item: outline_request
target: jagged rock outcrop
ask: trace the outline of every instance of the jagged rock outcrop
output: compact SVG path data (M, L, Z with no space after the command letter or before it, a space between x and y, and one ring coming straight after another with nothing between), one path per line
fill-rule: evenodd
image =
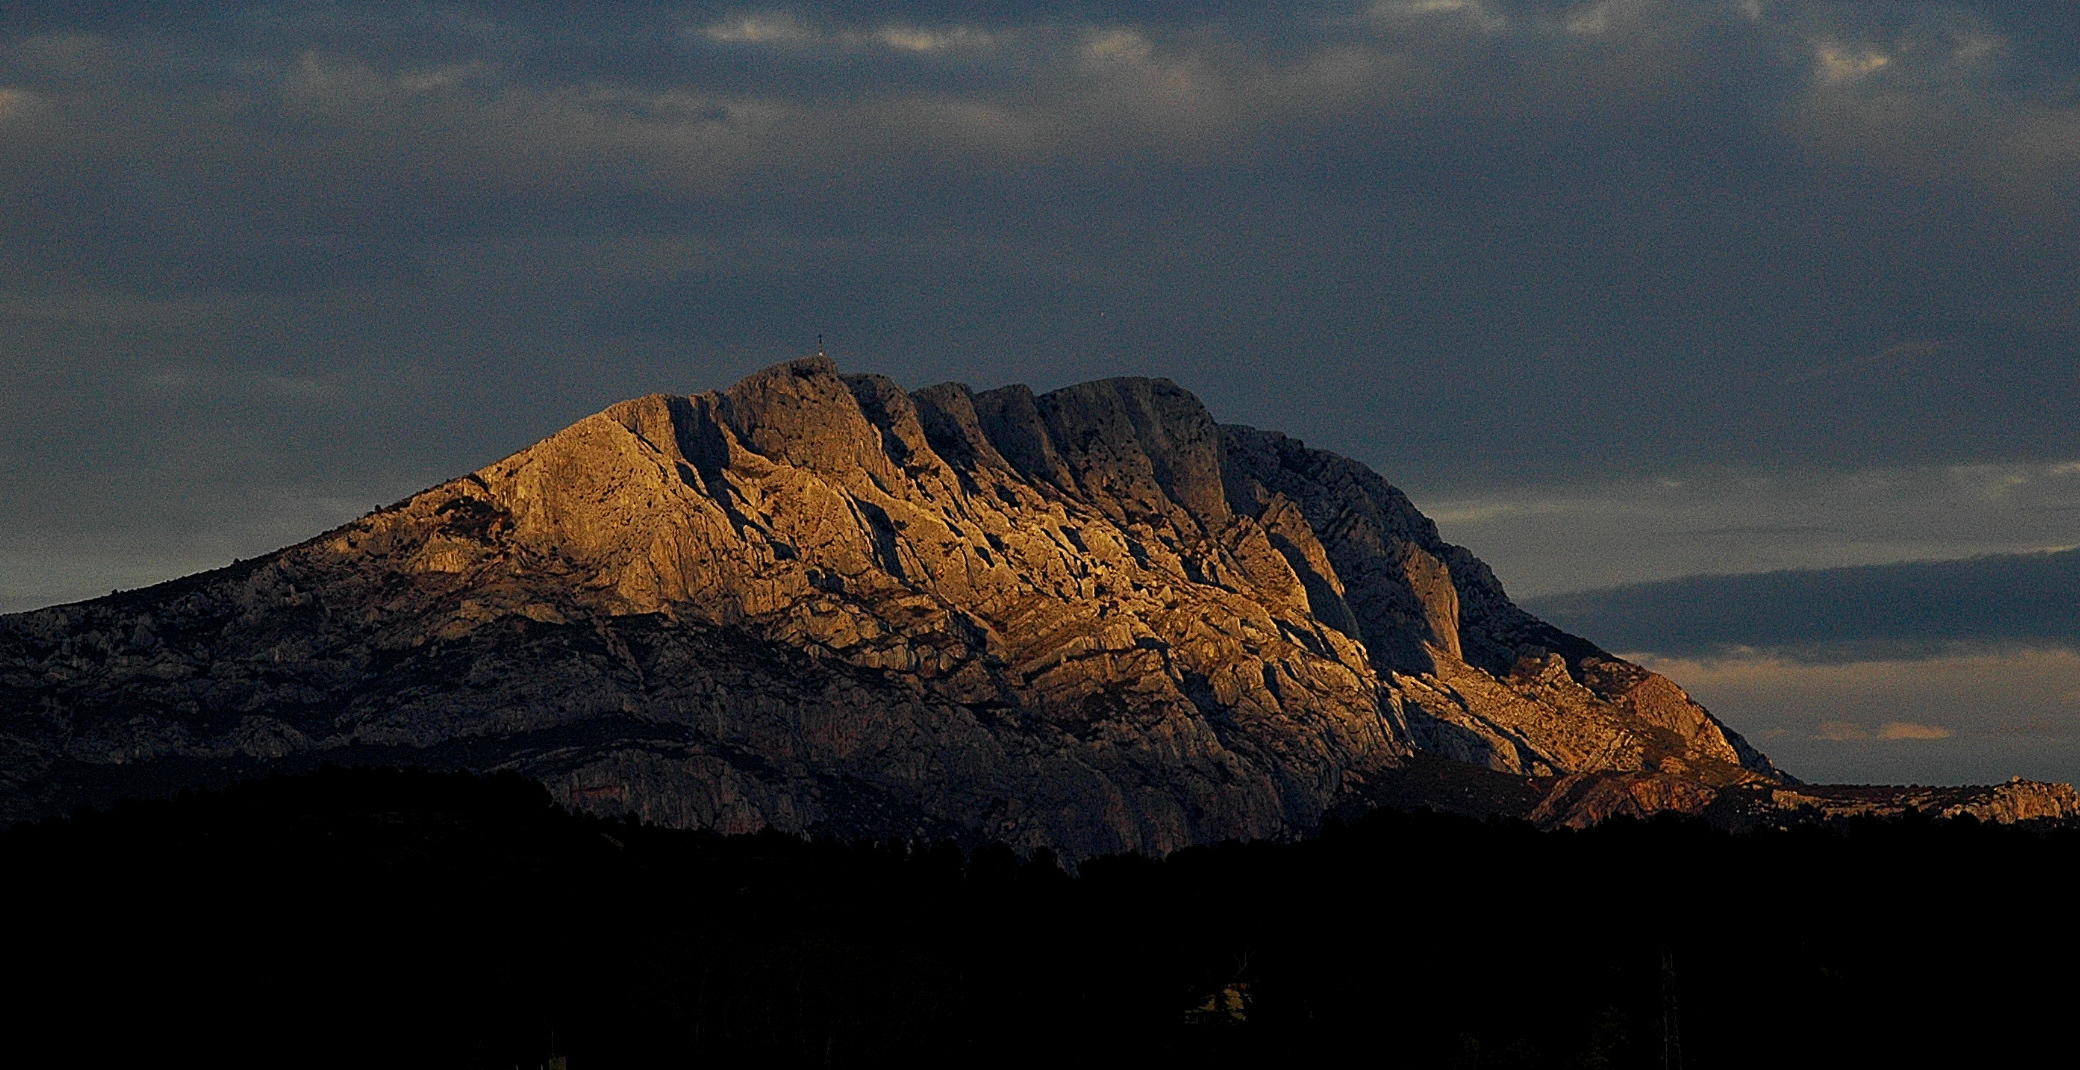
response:
M1689 778L1665 773L1617 773L1579 772L1560 778L1527 816L1542 827L1584 827L1620 816L1643 818L1662 813L1703 814L1721 795L1711 787Z
M1753 781L1716 788L1685 777L1661 773L1618 773L1582 772L1558 779L1526 816L1542 826L1582 828L1619 816L1642 818L1661 813L1699 814L1724 825L1739 827L1806 819L1834 820L1867 817L1895 817L1913 811L1943 818L1969 817L1998 823L2080 819L2080 794L2069 784L2030 781L2017 777L1998 785L1942 786L1790 785Z
M1829 818L1872 816L1887 817L1914 810L1945 818L1968 816L1984 821L2001 822L2080 818L2080 797L2072 785L2027 780L2017 777L1996 785L1938 786L1851 786L1837 785L1755 786L1744 795L1762 800L1772 812L1806 812Z
M1670 680L1603 652L1588 641L1560 631L1514 606L1488 568L1465 549L1443 542L1435 528L1401 493L1360 463L1304 445L1280 434L1236 427L1227 429L1230 499L1253 505L1275 537L1293 537L1319 549L1327 567L1320 611L1326 620L1350 618L1406 712L1415 744L1423 751L1507 771L1541 775L1586 770L1663 770L1712 784L1783 776L1766 758L1704 711ZM1293 566L1303 576L1316 570L1303 555Z
M1422 752L1533 778L1594 771L1650 773L1708 787L1784 780L1769 762L1671 683L1523 613L1471 553L1447 543L1403 495L1366 467L1275 433L1217 424L1193 396L1166 380L1110 379L1038 395L1020 386L978 393L953 383L908 393L880 376L844 375L820 356L773 367L720 392L628 400L476 472L266 558L140 591L0 619L0 708L6 817L46 814L123 785L201 781L270 761L391 760L527 771L575 805L683 825L890 834L975 834L1082 855L1305 830Z

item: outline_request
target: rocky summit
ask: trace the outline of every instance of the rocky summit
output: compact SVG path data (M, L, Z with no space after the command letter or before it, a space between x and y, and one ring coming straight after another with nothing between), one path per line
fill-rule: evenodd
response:
M882 376L844 374L821 355L766 369L721 392L624 401L491 465L268 557L138 591L0 618L0 817L26 819L113 797L315 762L395 763L527 773L573 807L713 830L987 838L1079 856L1304 832L1335 810L1406 792L1411 767L1514 790L1561 820L1789 785L1767 759L1667 680L1524 613L1474 555L1445 541L1404 495L1363 465L1274 432L1217 423L1194 396L1165 379L1108 379L1046 393L945 384L908 392Z

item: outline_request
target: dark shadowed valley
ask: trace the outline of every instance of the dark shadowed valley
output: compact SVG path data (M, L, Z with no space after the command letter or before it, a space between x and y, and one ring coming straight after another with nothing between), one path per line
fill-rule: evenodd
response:
M1379 811L1299 843L1236 844L1087 860L1072 877L1049 855L917 841L815 842L775 833L730 837L569 814L521 777L332 770L0 832L0 865L16 878L9 970L32 979L11 1005L10 1045L51 1065L139 1065L205 1053L212 1064L641 1067L680 1065L1254 1065L1353 1061L1442 1068L1987 1065L2060 1049L2080 934L2062 903L2075 829L1906 816L1724 831L1692 818L1621 819L1578 831L1419 812Z

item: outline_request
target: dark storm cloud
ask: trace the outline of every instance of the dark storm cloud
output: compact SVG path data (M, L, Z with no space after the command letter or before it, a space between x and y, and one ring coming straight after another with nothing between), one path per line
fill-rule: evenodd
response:
M1421 487L1594 485L1711 462L1828 468L2065 460L2080 454L2073 347L2080 330L2080 239L2066 195L2080 166L2080 70L2068 6L1380 0L1329 4L105 4L14 4L0 25L0 393L0 608L113 585L105 561L150 559L176 571L251 553L479 464L625 395L715 387L828 331L841 361L909 381L1060 382L1111 374L1168 375L1199 391L1223 418L1285 428Z
M2080 549L2057 552L1847 568L1695 577L1543 598L1531 602L1537 612L1612 649L1650 653L1663 658L1772 658L1804 663L1915 660L2022 649L2080 652Z

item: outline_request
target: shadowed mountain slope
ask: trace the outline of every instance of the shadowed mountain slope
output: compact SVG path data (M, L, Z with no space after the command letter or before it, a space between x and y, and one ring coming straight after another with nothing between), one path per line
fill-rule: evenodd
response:
M684 826L991 838L1078 855L1300 832L1391 780L1414 754L1434 755L1529 779L1585 772L1656 773L1712 787L1782 779L1771 763L1667 681L1525 614L1470 552L1448 544L1400 492L1364 466L1272 432L1216 424L1196 398L1166 380L1115 379L1037 395L1021 386L976 393L954 383L908 393L881 376L844 375L821 356L772 367L718 393L643 397L613 406L498 462L272 556L147 589L0 619L5 816L34 817L119 791L223 778L257 765L346 759L523 772L575 806Z

